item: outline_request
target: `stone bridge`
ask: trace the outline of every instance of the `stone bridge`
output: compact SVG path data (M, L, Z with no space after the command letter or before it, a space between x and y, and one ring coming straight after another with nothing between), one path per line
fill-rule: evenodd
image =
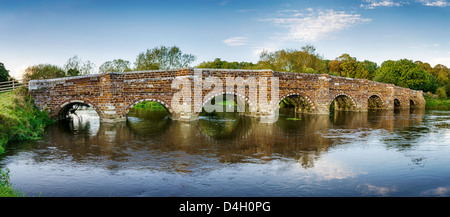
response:
M245 108L239 112L248 115L264 118L273 116L281 103L295 107L296 111L307 113L329 114L332 103L335 110L344 110L364 112L370 109L386 109L419 107L424 109L425 103L422 92L387 84L367 80L333 76L325 74L309 74L286 72L278 72L270 70L239 70L183 68L184 69L125 72L118 72L43 80L30 80L29 89L37 107L48 112L53 119L64 119L75 105L85 104L95 109L102 121L124 121L131 108L138 103L144 101L155 101L163 105L170 113L171 118L177 120L190 121L198 119L199 113L206 104L212 104L211 99L217 96L232 96L236 102L245 102Z

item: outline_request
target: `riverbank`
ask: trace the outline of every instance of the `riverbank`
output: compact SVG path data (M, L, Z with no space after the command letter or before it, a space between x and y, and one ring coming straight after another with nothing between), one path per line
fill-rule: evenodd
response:
M20 141L32 139L39 139L44 132L47 125L53 122L47 115L45 112L42 112L34 106L33 101L26 88L22 88L9 92L0 93L0 154L3 154L5 146L11 141Z
M35 139L39 139L40 137L45 131L46 126L54 122L47 116L46 112L42 112L34 106L33 101L26 88L20 88L10 92L0 93L0 156L5 152L5 148L11 141L21 141ZM20 193L12 188L8 178L9 174L5 171L0 171L0 197L15 196L20 196Z
M426 94L424 94L424 97L426 101L426 109L446 110L450 110L450 99L440 99L437 97L432 95Z

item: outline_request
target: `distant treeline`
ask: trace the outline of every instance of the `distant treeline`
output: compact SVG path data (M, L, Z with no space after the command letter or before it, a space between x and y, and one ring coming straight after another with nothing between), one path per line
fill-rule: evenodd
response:
M433 67L427 63L405 59L384 61L380 66L369 60L362 61L345 53L332 60L326 59L317 53L314 46L309 45L296 49L284 49L272 52L265 51L261 52L259 60L255 63L249 62L230 62L217 58L211 61L205 61L194 67L199 68L234 69L270 69L276 71L281 71L316 74L327 74L346 77L371 80L386 83L391 83L399 86L436 94L441 98L447 98L450 94L450 69L442 64L438 64ZM167 47L163 45L138 54L133 68L128 60L116 59L103 63L98 69L98 73L111 72L120 72L165 69L171 69L189 67L196 59L195 55L182 53L178 46ZM94 64L89 61L83 61L75 55L62 67L50 64L41 64L28 67L25 71L24 79L45 79L96 73ZM8 76L8 72L0 62L0 82Z

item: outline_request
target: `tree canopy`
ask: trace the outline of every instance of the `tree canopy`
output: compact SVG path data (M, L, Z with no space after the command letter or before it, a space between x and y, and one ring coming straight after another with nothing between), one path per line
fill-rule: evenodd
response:
M126 60L120 59L114 59L114 60L103 63L99 68L99 73L114 72L122 72L131 71L130 64L130 62Z
M65 65L64 64L64 69L67 74L67 76L72 76L85 75L92 74L96 71L94 71L95 65L90 61L84 61L80 59L77 55L73 56L74 57L69 58Z
M139 71L144 70L171 69L187 67L197 58L191 54L183 54L178 46L174 46L170 47L160 46L161 47L156 47L152 49L147 49L147 51L140 53L137 57L135 64L135 70Z
M23 77L25 80L34 80L47 79L65 77L67 76L64 70L58 66L49 64L38 64L40 65L31 66L26 69L24 74Z
M265 50L261 53L260 58L257 64L257 68L263 69L261 68L271 69L275 71L283 71L305 73L315 73L319 74L323 73L327 73L327 67L320 56L315 53L315 49L312 45L308 45L301 48L301 50L291 49L284 49L273 52L269 52Z
M8 81L9 76L10 78L9 72L10 71L6 69L3 63L0 62L0 82L7 81Z
M390 60L383 62L379 69L377 69L376 74L373 80L385 83L391 83L401 87L404 87L417 90L422 90L426 92L435 92L438 86L435 79L432 74L422 69L419 65L415 64L412 60L403 59L396 61Z
M204 68L223 69L251 69L256 66L254 65L256 64L249 62L236 62L238 61L230 62L222 60L219 58L215 58L215 60L213 61L206 61L201 63L196 67L199 68Z

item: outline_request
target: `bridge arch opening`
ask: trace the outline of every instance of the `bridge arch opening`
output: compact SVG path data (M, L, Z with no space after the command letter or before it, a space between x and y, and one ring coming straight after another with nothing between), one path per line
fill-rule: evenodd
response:
M75 133L75 134L81 132L89 134L90 136L94 136L98 133L100 125L100 121L99 112L97 108L90 104L80 100L73 100L63 104L57 114L58 126L65 131Z
M218 93L208 97L204 97L207 99L203 102L201 110L199 116L206 116L217 115L221 113L230 113L245 114L249 113L249 104L245 97L235 93Z
M382 109L383 107L383 102L381 98L377 95L373 95L369 97L368 102L368 109Z
M394 100L394 108L400 108L402 106L400 100L396 98Z
M414 100L410 99L410 108L415 108L416 106L416 104Z
M329 112L340 111L350 111L355 110L356 106L356 105L353 99L347 95L343 94L339 94L341 95L338 95L331 101L329 110L331 111Z
M82 116L87 116L85 115L99 117L99 114L98 109L90 104L80 100L72 100L74 101L65 102L67 103L63 104L58 112L57 117L58 120L64 120L76 118Z
M294 114L301 113L308 113L313 111L314 110L314 106L312 102L305 96L295 93L297 94L290 94L286 96L280 100L279 105L280 109L288 111L292 111L292 110L296 113Z
M126 113L127 119L133 121L138 119L143 120L149 121L153 120L156 121L164 119L168 119L171 115L172 111L168 105L162 101L155 99L144 99L138 100L131 104L128 108Z

